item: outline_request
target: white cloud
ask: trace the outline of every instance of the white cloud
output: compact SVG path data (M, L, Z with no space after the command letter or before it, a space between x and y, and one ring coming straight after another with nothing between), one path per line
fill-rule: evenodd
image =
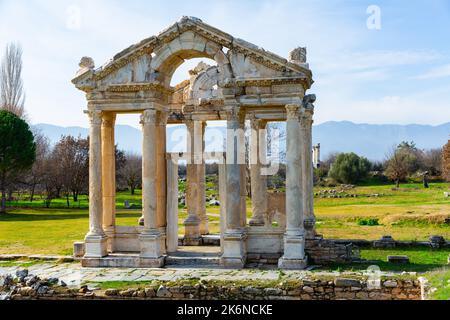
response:
M450 77L450 64L446 64L438 67L433 68L427 72L421 75L412 78L421 80L430 79L441 78L446 77Z
M448 101L450 101L450 86L444 87L423 91L405 96L396 95L390 96L384 96L374 99L365 99L345 98L345 94L338 99L333 94L321 96L316 105L316 122L319 123L331 120L339 121L346 120L361 123L366 123L381 124L385 123L398 124L427 124L438 125L450 120L450 109Z

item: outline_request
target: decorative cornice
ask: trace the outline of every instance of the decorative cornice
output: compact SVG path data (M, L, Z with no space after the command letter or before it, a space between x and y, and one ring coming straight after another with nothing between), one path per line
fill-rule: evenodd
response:
M150 91L155 90L164 94L168 95L174 93L174 90L171 88L167 88L162 85L158 83L134 83L132 84L125 84L111 85L107 87L106 91L111 92L131 92Z
M262 87L269 87L275 85L299 84L306 84L310 80L306 77L284 77L282 78L260 78L262 79L255 78L241 79L237 79L233 82L228 82L224 84L224 88L231 88L236 86L241 87L257 86Z
M117 60L114 60L101 69L96 71L93 76L93 80L97 81L106 78L107 76L123 67L135 60L146 54L152 54L154 47L154 43L152 42L145 46L125 56L121 57Z

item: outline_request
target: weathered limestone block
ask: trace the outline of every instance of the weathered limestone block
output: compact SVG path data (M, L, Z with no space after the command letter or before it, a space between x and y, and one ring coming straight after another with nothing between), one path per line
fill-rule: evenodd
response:
M84 256L85 254L85 243L83 242L74 242L73 247L73 256L77 258L80 258Z

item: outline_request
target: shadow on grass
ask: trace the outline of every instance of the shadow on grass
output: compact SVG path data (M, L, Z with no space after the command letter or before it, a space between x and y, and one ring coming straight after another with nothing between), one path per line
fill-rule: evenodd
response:
M333 264L321 267L314 270L324 270L351 271L358 271L367 270L369 266L375 265L379 267L381 271L390 272L388 271L401 272L426 272L435 270L440 269L444 266L443 264L433 263L428 264L426 263L395 264L386 262L381 260L372 260L363 263L341 264Z

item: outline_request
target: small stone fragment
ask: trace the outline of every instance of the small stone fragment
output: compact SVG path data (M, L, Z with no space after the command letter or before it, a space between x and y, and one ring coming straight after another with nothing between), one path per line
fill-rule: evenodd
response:
M158 298L159 297L166 298L172 297L172 294L165 286L161 285L158 289L156 294Z
M105 291L105 295L108 296L117 296L119 294L119 290L117 289L108 289Z

